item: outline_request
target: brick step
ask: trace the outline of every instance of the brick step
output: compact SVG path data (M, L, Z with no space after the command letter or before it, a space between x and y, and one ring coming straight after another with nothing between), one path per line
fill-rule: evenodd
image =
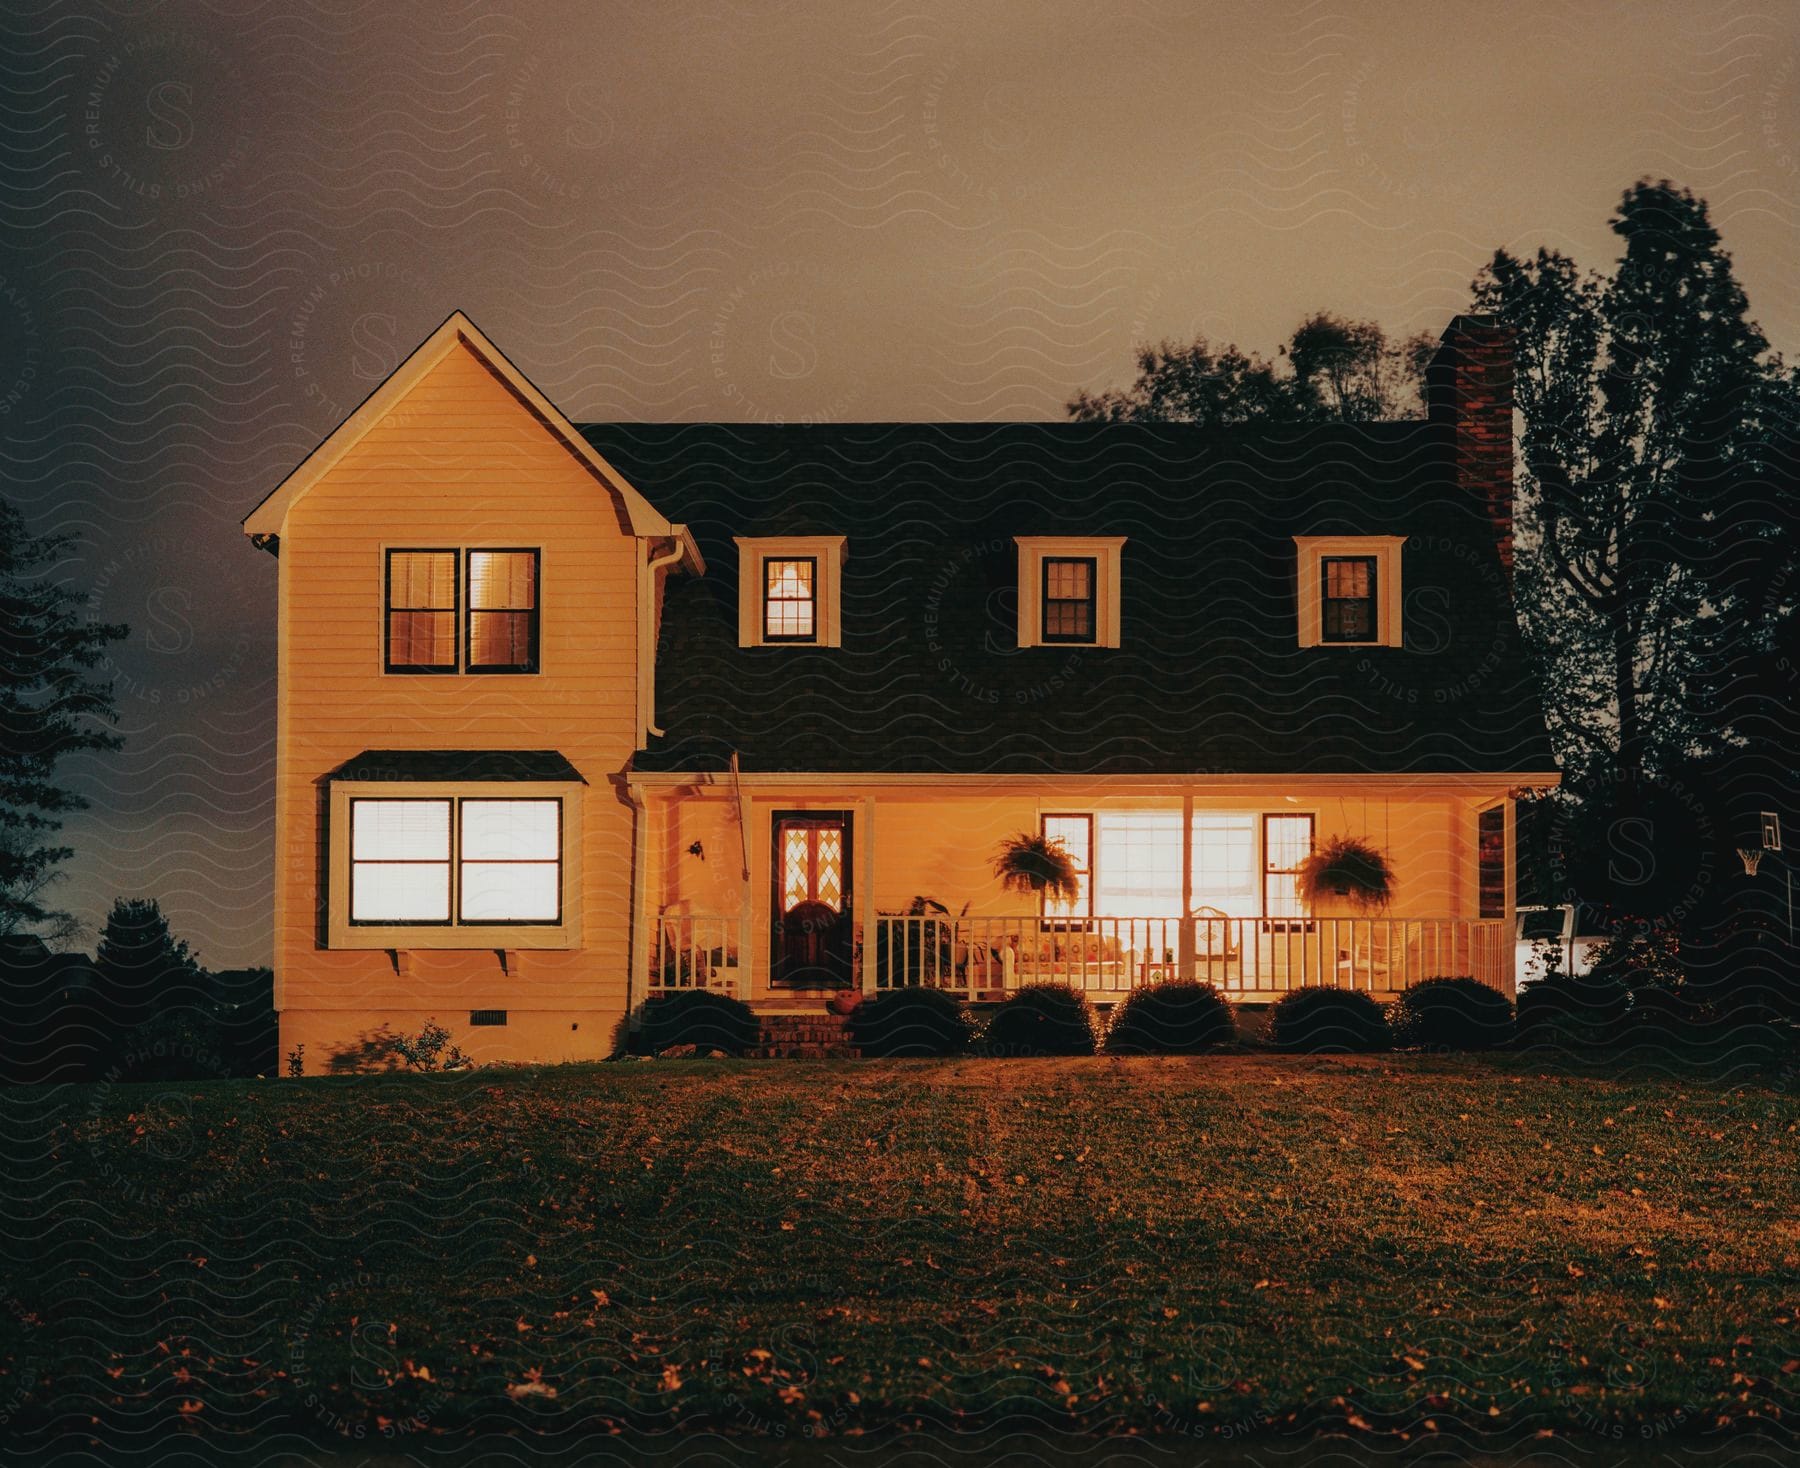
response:
M744 1052L747 1058L760 1059L860 1059L860 1052L855 1046L841 1043L791 1043L785 1042L760 1044Z
M828 1044L846 1045L853 1043L847 1031L822 1027L796 1028L773 1031L766 1029L760 1032L757 1043L763 1045Z

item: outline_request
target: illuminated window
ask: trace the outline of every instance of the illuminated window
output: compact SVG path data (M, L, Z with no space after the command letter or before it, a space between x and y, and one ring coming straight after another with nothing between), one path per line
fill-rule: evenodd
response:
M1404 536L1378 535L1334 535L1330 536L1295 536L1297 640L1300 647L1339 646L1403 647L1402 584Z
M817 557L768 559L763 562L764 588L763 640L770 642L812 642L817 640Z
M460 802L459 918L464 923L552 923L558 920L561 906L560 829L561 802L555 799L514 800L470 797Z
M443 799L360 799L351 801L350 916L352 923L446 923L450 920L451 801Z
M1478 818L1478 915L1483 918L1499 918L1505 916L1506 896L1506 807L1497 805L1480 811Z
M1208 906L1236 915L1244 914L1255 895L1254 847L1255 821L1254 814L1196 813L1193 819L1193 907Z
M839 819L797 816L780 821L779 843L782 865L781 912L785 914L806 903L821 903L835 912L842 910L844 898L845 827Z
M418 673L454 673L457 669L457 550L392 550L387 553L386 578L386 666L389 672Z
M786 646L834 648L842 645L841 587L848 542L844 536L735 537L739 558L739 645L743 647Z
M1182 859L1183 818L1180 811L1125 811L1100 813L1096 818L1097 866L1094 880L1096 908L1101 915L1174 918L1182 915L1183 864Z
M1268 918L1301 918L1305 916L1305 906L1299 892L1298 869L1311 853L1314 842L1314 817L1310 814L1300 815L1265 815L1263 819L1264 844L1263 913Z
M1041 817L1041 833L1046 839L1061 842L1077 872L1079 887L1075 898L1065 901L1052 900L1046 893L1043 902L1043 916L1049 920L1093 916L1092 862L1093 816L1085 814L1048 814Z
M467 665L469 672L533 672L537 671L538 615L537 609L538 553L534 550L469 550L468 555L468 604Z
M561 801L557 799L354 798L350 800L350 922L354 925L451 924L451 872L457 872L457 924L558 923L561 915Z
M1350 557L1326 556L1321 558L1321 642L1378 642L1377 561L1374 557Z
M1097 619L1097 560L1092 557L1044 557L1042 563L1042 640L1048 642L1092 644L1096 639Z

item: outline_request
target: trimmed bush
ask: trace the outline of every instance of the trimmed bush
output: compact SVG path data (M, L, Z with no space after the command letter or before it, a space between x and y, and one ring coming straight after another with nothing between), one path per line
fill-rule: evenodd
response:
M1194 1054L1235 1039L1236 1023L1230 1003L1208 982L1174 979L1134 989L1115 1010L1106 1037L1106 1050L1116 1054Z
M981 1039L984 1052L994 1056L1093 1055L1097 1047L1093 1010L1085 996L1067 985L1040 982L1020 989L995 1011Z
M1521 1044L1545 1044L1579 1047L1611 1044L1619 1039L1632 1007L1632 994L1621 981L1598 973L1573 976L1554 972L1522 989L1517 1004L1517 1034Z
M643 1005L641 1037L645 1050L654 1055L676 1047L693 1045L698 1053L719 1053L735 1057L756 1044L760 1027L749 1006L734 997L706 990L694 989L652 997Z
M1312 1053L1374 1052L1388 1049L1393 1038L1381 1004L1367 993L1326 986L1306 986L1289 992L1271 1008L1267 1033L1272 1044L1284 1050Z
M975 1026L966 1006L954 993L930 988L908 987L882 992L856 1006L850 1016L850 1029L854 1042L865 1057L948 1056L967 1053L974 1040Z
M1408 1046L1462 1050L1488 1049L1508 1043L1514 1035L1513 1005L1503 994L1471 977L1433 977L1410 984L1389 1009L1387 1018L1396 1043Z

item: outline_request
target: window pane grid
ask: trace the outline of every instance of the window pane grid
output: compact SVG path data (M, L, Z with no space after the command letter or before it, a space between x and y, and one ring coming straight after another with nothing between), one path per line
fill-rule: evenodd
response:
M1322 588L1322 639L1326 641L1376 641L1377 617L1376 606L1377 562L1373 557L1326 557L1321 560Z
M1044 815L1041 819L1042 834L1048 840L1061 841L1077 872L1079 890L1073 899L1060 901L1045 897L1043 911L1046 918L1064 918L1093 915L1092 860L1092 818L1084 814L1070 815Z
M457 882L456 922L489 924L550 923L561 921L561 800L554 798L519 799L468 797L455 800L457 820L452 823L452 799L446 798L359 798L349 801L350 921L354 924L452 924L452 871Z
M469 600L468 664L471 669L529 671L536 666L538 554L529 550L473 550L469 552Z
M391 669L418 671L454 671L456 660L456 601L457 551L451 550L389 551L387 566L387 666Z
M1043 563L1042 616L1042 636L1045 641L1092 642L1096 640L1097 606L1097 561L1093 558L1046 557Z
M1263 904L1265 917L1298 918L1307 915L1300 897L1297 873L1299 867L1312 852L1314 837L1314 817L1309 815L1268 815L1263 818L1264 846Z
M816 558L767 559L764 563L764 636L771 640L810 641L816 638Z

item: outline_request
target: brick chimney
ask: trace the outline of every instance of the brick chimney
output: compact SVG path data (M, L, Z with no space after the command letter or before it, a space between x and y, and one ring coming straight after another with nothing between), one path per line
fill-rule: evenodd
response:
M1443 332L1439 346L1425 369L1425 399L1429 421L1451 427L1457 481L1464 491L1475 495L1494 528L1500 557L1509 576L1512 570L1514 501L1512 420L1514 375L1513 330L1488 317L1464 314L1456 316Z

